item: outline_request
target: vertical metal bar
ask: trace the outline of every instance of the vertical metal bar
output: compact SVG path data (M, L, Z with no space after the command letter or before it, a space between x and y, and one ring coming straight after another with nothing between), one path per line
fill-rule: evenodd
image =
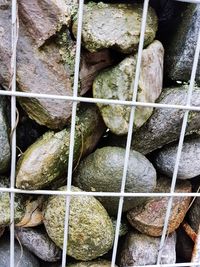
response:
M178 171L179 164L185 135L187 124L188 119L189 111L187 110L184 115L181 131L179 141L178 147L175 164L172 180L171 186L170 193L174 193ZM199 30L197 42L197 46L196 46L193 64L188 92L187 97L186 106L190 106L192 95L193 90L195 82L195 78L197 69L199 56L200 50L200 30ZM161 259L162 255L162 249L164 245L166 233L167 233L167 229L170 216L171 209L172 207L173 197L170 197L168 203L165 219L163 230L160 243L158 256L157 261L157 265L160 264Z
M81 47L81 38L82 28L83 14L83 10L84 0L80 0L79 3L78 18L78 22L77 39L76 46L75 67L74 80L73 91L73 95L75 98L78 94L79 72L80 65ZM77 102L73 102L72 109L71 127L70 138L69 158L68 165L67 186L67 192L71 191L72 176L73 166L73 158L74 146L75 130L76 114ZM70 197L69 194L66 198L65 220L64 227L64 237L63 246L62 263L62 267L66 267L66 255L67 251L68 235L69 215L70 209Z
M14 92L16 91L16 51L17 47L18 31L18 23L17 16L18 18L17 9L17 0L12 0L12 24L11 47L12 51L11 62L11 91ZM16 119L16 98L15 96L11 96L11 164L10 183L10 187L12 190L15 186L15 176L16 156L16 133L15 129ZM14 201L15 195L14 193L10 193L10 267L14 267L15 266L14 257Z
M133 94L132 101L136 101L138 88L140 72L140 68L141 64L143 47L144 43L144 39L146 24L147 15L148 11L149 0L145 0L144 2L142 18L141 29L137 60L135 77L134 82L134 84L132 81ZM125 189L129 158L133 129L135 113L135 108L137 107L132 107L131 110L129 122L128 134L127 139L125 156L123 173L121 185L121 193L123 193ZM112 261L111 266L113 267L115 266L117 251L119 236L120 224L121 220L124 197L120 197L118 209L117 219L115 233L114 243L112 257Z

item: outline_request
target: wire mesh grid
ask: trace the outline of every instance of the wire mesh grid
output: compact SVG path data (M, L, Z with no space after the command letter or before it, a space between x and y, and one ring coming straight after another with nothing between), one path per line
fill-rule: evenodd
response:
M147 14L149 4L149 0L144 0L141 29L135 77L132 87L133 96L131 101L101 99L78 96L79 71L81 50L81 38L84 0L79 0L78 22L78 26L76 48L74 85L73 86L73 96L63 96L46 94L30 93L20 92L16 91L16 60L18 33L19 28L18 17L17 0L12 0L12 48L11 69L12 81L10 91L0 90L0 95L6 95L11 97L11 127L12 131L11 148L11 163L10 188L0 188L0 192L10 192L10 267L16 266L14 259L14 236L15 232L14 225L14 202L15 194L19 194L62 195L66 196L65 226L64 229L64 240L62 258L62 267L66 267L66 255L68 239L68 224L70 201L71 196L85 195L88 196L112 196L119 197L119 202L113 247L111 267L115 266L117 251L119 236L120 224L122 213L123 202L125 197L147 196L148 197L169 197L163 230L157 257L157 265L145 265L150 267L159 266L200 266L200 262L187 263L161 264L162 249L167 235L167 230L173 197L183 197L187 196L196 197L200 197L200 193L179 193L175 192L175 188L179 164L187 125L188 117L190 111L200 111L200 107L191 105L191 99L195 81L200 49L200 31L198 38L188 90L186 105L163 104L155 103L145 103L136 101L138 88L144 38ZM67 191L47 190L24 190L15 188L16 160L16 97L53 99L61 99L73 102L72 109L71 123L70 142L67 182ZM131 110L125 154L123 174L121 182L121 188L120 192L71 192L73 161L74 143L75 131L75 121L78 102L89 103L95 103L118 104L130 106ZM134 137L133 130L133 126L135 114L135 109L137 106L159 108L163 108L180 109L184 110L184 115L181 129L173 175L172 179L170 192L166 193L126 193L125 188L129 155L131 147L131 141ZM176 0L176 1L192 3L200 3L200 1L194 0Z

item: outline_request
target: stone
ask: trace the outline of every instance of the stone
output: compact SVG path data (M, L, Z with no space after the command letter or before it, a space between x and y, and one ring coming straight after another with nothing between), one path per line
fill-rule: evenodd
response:
M15 240L14 258L15 266L26 267L39 267L40 265L38 259L34 256L25 248L20 246L17 240ZM10 245L9 236L7 235L0 239L0 266L3 267L9 267L10 265Z
M70 200L69 231L68 240L67 254L78 260L86 261L95 259L109 251L112 247L114 236L114 231L112 222L106 211L99 201L91 196L72 196ZM44 224L47 232L50 237L55 243L55 244L61 248L63 247L64 228L65 208L65 201L66 197L64 195L60 196L52 196L50 197L44 210ZM82 190L76 187L72 187L72 191L79 192ZM66 190L66 186L62 186L59 190Z
M9 193L5 192L0 192L0 228L1 228L10 224L10 198ZM21 194L15 194L14 211L15 209L14 219L15 223L17 223L22 220L23 217L25 213L26 202L26 198ZM2 177L1 175L0 180L0 187L5 188L9 187L10 183L9 184L9 179L6 177Z
M69 27L73 16L78 6L77 0L55 0L47 0L41 1L37 0L29 1L23 0L19 0L19 15L25 25L27 30L34 41L38 47L44 45L45 41L49 39L51 36L55 35L57 31L59 31L64 24Z
M105 147L98 149L93 153L88 156L84 159L82 161L78 167L76 172L73 178L74 184L80 188L85 191L110 192L120 192L123 173L125 150L124 148L116 147ZM145 156L136 151L131 150L130 153L128 167L128 171L125 190L127 192L151 192L155 189L156 185L156 172L153 166ZM97 197L103 205L112 216L117 214L119 198L115 197ZM145 199L144 197L127 197L124 199L123 212L131 209L136 206L144 203Z
M163 228L169 199L168 197L150 197L144 205L133 209L127 213L127 217L129 222L134 228L143 233L148 235L157 237L162 235ZM191 197L186 196L184 197L173 197L172 207L169 220L168 226L167 233L171 233L175 231L183 220L188 210L191 199ZM170 192L171 184L171 180L165 177L161 177L157 181L157 186L155 192L161 192L165 193ZM183 181L179 180L176 184L175 192L182 193L191 193L192 189L191 185L189 181Z
M0 99L0 173L3 173L7 171L9 167L10 161L10 146L9 141L10 143L9 136L9 127L7 118L6 109L7 104L6 99L4 96L1 96ZM1 86L0 88L1 90Z
M45 231L43 230L45 229L32 228L16 227L15 232L15 236L19 239L22 246L27 248L30 252L34 254L39 258L45 261L49 262L53 262L57 261L62 258L61 257L61 251L49 237Z
M126 58L116 66L101 72L99 74L94 81L93 86L93 95L95 98L112 99L127 100L131 101L133 96L133 85L136 68L137 59L137 55L133 56L130 56ZM164 50L162 45L159 41L155 41L143 50L137 98L137 101L154 103L161 93L163 76L163 64ZM127 134L130 116L131 108L130 106L101 104L97 103L105 123L112 132L118 135ZM135 114L134 126L136 129L141 127L151 115L154 109L150 107L136 107Z
M166 52L166 65L165 70L168 77L175 81L183 81L188 82L190 79L192 68L195 50L197 43L198 34L200 27L200 6L196 4L191 4L182 12L181 16L181 20L174 28L170 35ZM200 83L200 59L198 62L198 67L196 76L196 80L199 85Z
M82 32L82 45L91 52L95 52L100 50L104 48L113 48L123 53L129 54L137 50L139 41L143 6L140 4L105 4L101 2L97 4L92 1L84 6L84 12ZM146 28L145 32L144 45L146 46L154 40L157 29L157 17L153 9L150 7L148 12ZM73 30L74 36L76 36L77 28L77 20L75 20L72 30Z
M188 212L187 216L189 225L190 225L195 232L198 233L199 226L200 222L200 197L196 197ZM194 186L193 191L194 192L199 192L200 184L199 182ZM197 179L199 179L198 177Z
M70 264L66 266L68 267L109 267L111 266L111 262L110 262L106 260L98 260L98 261L82 262L77 263L73 264ZM115 266L117 267L116 264Z
M147 265L152 265L156 264L159 249L160 241L160 237L153 237L140 233L136 231L130 231L127 235L125 240L120 254L119 263L120 267ZM176 261L176 253L175 249L176 243L176 233L171 233L166 240L164 246L162 250L161 264L174 264Z
M181 154L177 177L179 179L190 179L200 175L200 167L199 163L200 159L200 136L196 136L189 138L187 138L184 142ZM162 173L168 176L168 177L172 177L175 164L176 156L178 147L178 143L173 143L163 147L162 149L158 151L155 157L155 164L157 169Z

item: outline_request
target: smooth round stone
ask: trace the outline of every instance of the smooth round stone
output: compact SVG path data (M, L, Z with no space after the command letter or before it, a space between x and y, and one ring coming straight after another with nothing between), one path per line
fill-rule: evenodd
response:
M39 258L45 261L50 262L58 261L61 257L61 251L49 237L44 230L36 228L26 228L20 227L22 228L17 228L15 229L15 233L18 238L23 246L24 247L25 247Z
M96 78L93 84L93 96L96 98L110 99L127 100L131 101L133 93L133 79L135 75L137 59L137 55L133 56L130 56L126 58L116 66L101 72ZM155 41L143 50L141 67L137 98L137 101L142 102L149 102L154 103L161 93L163 76L163 64L164 50L162 45L159 41ZM117 135L122 135L127 133L128 129L131 107L120 105L108 105L97 103L105 123L110 130ZM148 107L136 107L135 114L134 127L139 128L146 122L153 112L153 108Z
M181 154L177 177L179 179L189 179L197 176L200 175L200 138L199 136L195 136L195 137L188 139L185 140L183 146ZM155 164L159 171L166 175L170 177L172 177L176 159L177 151L178 146L177 143L173 143L163 147L156 155L155 158Z
M130 231L127 235L122 248L119 259L119 266L121 267L145 265L152 265L156 264L158 253L160 242L160 238L148 236L144 234L140 233L136 231ZM176 253L175 249L176 243L176 234L174 233L168 236L163 247L162 251L161 264L172 264L176 262Z
M161 236L164 224L169 197L150 197L144 206L137 207L133 209L127 213L127 217L131 225L139 231L148 235L153 236ZM174 197L173 200L172 207L169 220L168 229L168 233L171 233L175 231L183 220L188 210L189 205L192 197L184 196L186 197ZM171 180L167 178L163 177L157 180L157 186L155 192L161 192L165 193L170 192ZM175 192L182 193L190 193L192 189L190 182L178 180L176 184Z
M85 191L112 192L120 192L121 184L123 173L125 152L125 148L113 147L102 147L104 148L98 149L83 160L78 167L76 172L74 176L74 183L80 188ZM127 177L125 189L126 192L151 192L155 189L156 185L156 172L153 166L148 159L137 151L131 150L130 152ZM110 214L115 215L117 214L119 198L115 197L97 197ZM128 197L124 199L123 211L124 212L142 204L146 198L142 197Z
M5 192L0 192L0 227L8 226L10 223L10 197L9 193ZM21 221L25 214L26 206L26 201L25 197L21 194L15 194L14 215L14 219L15 223L17 223ZM0 180L0 187L6 188L9 187L9 179L6 177L2 177L1 175Z
M27 249L23 247L23 251L19 244L17 240L15 240L15 246L14 253L15 251L14 258L15 266L26 267L39 267L40 265L36 257L33 256ZM9 235L6 235L0 239L0 266L3 267L10 267L10 246Z
M94 259L108 252L112 247L114 236L114 231L112 222L106 211L99 201L91 196L72 196L70 203L69 231L67 254L76 259L85 261ZM44 224L47 232L51 239L61 248L63 247L64 229L65 207L65 196L51 196L47 202L47 205L44 211ZM72 186L72 190L78 192L82 190ZM66 190L66 186L60 188L60 190Z
M142 17L143 4L105 4L101 2L99 3L90 2L89 4L85 5L84 10L83 24L82 31L82 45L91 52L95 52L104 48L112 48L116 49L121 52L129 54L137 50L139 42ZM150 7L149 7L145 32L144 41L145 46L149 44L154 40L157 29L157 17L155 11ZM73 25L73 31L75 37L77 33L77 25L78 21L76 20Z
M6 114L6 107L7 105L6 100L4 96L1 96L0 99L0 173L4 173L8 169L10 162L10 152L9 135L8 137L9 129L8 122ZM2 89L1 86L0 89Z

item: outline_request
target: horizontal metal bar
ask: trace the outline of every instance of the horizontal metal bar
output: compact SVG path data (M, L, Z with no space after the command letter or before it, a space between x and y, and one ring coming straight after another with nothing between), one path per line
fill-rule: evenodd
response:
M135 266L134 264L134 267L185 267L183 266L187 267L196 266L198 267L199 263L198 263L184 262L186 263L182 263L168 264L161 264L155 265L157 264L153 265L143 265ZM132 267L132 264L131 266L127 265L125 266L128 267Z
M81 97L65 96L55 95L39 94L33 93L15 92L0 90L0 95L12 96L13 95L19 97L29 97L40 98L51 99L66 100L70 101L88 103L92 103L97 104L95 103L108 104L122 105L131 106L138 106L147 107L158 108L175 109L179 109L193 111L200 111L200 106L194 106L180 105L170 104L152 103L146 102L148 103L143 102L133 101L126 101L110 99L103 99L95 98Z
M22 194L34 194L43 195L41 194L48 195L56 195L75 196L97 196L110 197L138 197L172 197L170 196L177 197L187 197L185 196L192 197L200 197L200 192L196 193L195 192L189 193L177 193L179 192L171 193L144 193L142 192L138 193L134 193L122 192L124 193L118 192L90 192L83 191L77 192L70 191L48 190L27 190L19 189L13 188L15 189L7 188L0 188L0 192L2 192L13 193L11 192Z

